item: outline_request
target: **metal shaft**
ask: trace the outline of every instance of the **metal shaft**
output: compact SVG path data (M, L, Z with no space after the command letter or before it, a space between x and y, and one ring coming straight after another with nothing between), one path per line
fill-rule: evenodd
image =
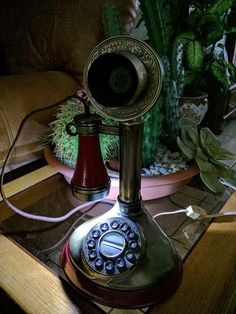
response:
M127 205L140 203L141 199L140 193L141 185L141 166L142 162L141 158L142 152L142 139L144 119L140 118L136 120L129 121L120 123L120 183L119 200Z

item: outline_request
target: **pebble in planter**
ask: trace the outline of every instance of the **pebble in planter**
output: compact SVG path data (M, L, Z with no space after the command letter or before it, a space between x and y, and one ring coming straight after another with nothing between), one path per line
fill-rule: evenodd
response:
M163 146L162 146L157 151L154 163L152 164L148 167L143 168L142 171L141 175L144 176L158 176L171 174L182 170L186 170L189 166L187 162L187 160L185 156L179 152L172 152L167 148Z

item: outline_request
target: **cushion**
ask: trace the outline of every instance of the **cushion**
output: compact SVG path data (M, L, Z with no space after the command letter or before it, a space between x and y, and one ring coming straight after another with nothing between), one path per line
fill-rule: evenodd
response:
M89 53L104 38L104 34L101 16L102 9L107 0L10 0L0 0L0 54L1 66L5 74L18 73L35 70L39 71L56 69L61 70L65 70L71 73L82 83L82 72ZM132 28L136 18L138 0L113 0L119 7L124 27L124 33L128 33Z
M33 110L47 106L58 102L67 96L75 94L78 88L78 83L69 75L65 73L54 71L49 71L45 72L38 72L0 77L0 167L6 156L7 152L15 137L20 124L24 117ZM43 147L39 140L40 135L44 132L56 111L56 107L33 115L26 124L21 136L18 141L17 145L11 160L13 162L20 160L26 160L32 153L41 152Z

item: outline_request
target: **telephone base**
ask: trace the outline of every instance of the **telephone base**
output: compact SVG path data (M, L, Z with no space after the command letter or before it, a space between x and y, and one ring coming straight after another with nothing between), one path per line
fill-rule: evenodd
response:
M62 252L61 259L62 267L71 285L83 296L93 301L110 307L121 308L140 308L149 306L155 304L164 300L171 296L179 286L182 276L182 262L177 256L175 265L171 272L167 278L149 287L132 290L122 290L104 287L88 279L81 273L75 270L70 259L68 249L68 242L67 242Z

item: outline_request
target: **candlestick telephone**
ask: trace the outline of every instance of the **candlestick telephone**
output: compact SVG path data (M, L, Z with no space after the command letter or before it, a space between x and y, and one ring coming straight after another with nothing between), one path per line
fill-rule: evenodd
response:
M99 132L118 134L120 143L119 195L115 204L109 211L102 215L91 219L82 224L74 231L64 247L61 258L63 270L74 287L83 295L95 301L114 307L126 307L130 308L143 307L157 302L174 292L180 282L182 271L182 263L171 242L147 211L143 203L140 190L141 182L141 167L142 133L145 120L145 113L156 103L162 87L163 71L160 59L149 45L142 41L128 36L115 36L103 41L91 52L84 69L84 87L88 98L99 114L86 113L76 116L72 124L74 128L73 135L78 134L79 140L79 146L78 159L75 172L71 182L72 191L75 197L85 201L93 201L105 197L109 192L110 180L108 176L101 156L99 144ZM119 126L115 128L103 126L101 117L106 117L119 121Z

